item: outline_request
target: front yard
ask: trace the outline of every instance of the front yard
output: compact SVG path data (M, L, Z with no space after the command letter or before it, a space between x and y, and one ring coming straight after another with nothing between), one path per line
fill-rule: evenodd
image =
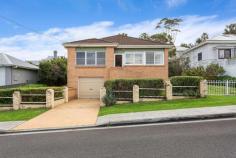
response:
M103 107L100 109L99 116L101 116L111 114L112 114L135 112L153 111L162 110L181 109L188 108L207 107L221 106L230 105L236 105L236 96L210 96L206 98L192 99L185 99L168 101L150 102L144 102L136 103L132 104L132 103L116 105L109 107Z
M37 109L28 109L13 111L14 110L6 111L0 111L0 122L7 121L13 121L28 120L33 118L47 111L49 109L44 108L41 108Z

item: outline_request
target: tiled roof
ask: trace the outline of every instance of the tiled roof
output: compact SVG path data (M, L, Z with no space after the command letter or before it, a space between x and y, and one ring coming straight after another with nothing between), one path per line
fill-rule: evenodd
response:
M28 69L38 69L38 67L27 62L25 62L16 58L13 57L7 54L1 53L0 54L0 66L15 66Z
M138 38L132 37L121 35L114 35L116 36L111 36L98 39L95 38L82 40L70 42L64 44L64 45L69 44L111 44L128 45L171 45L167 43L155 42L157 41L146 40Z
M116 36L111 36L102 38L102 40L108 41L111 42L118 43L120 45L159 45L168 44L166 43L156 42L154 41L141 39L139 38L132 37L121 35L114 35Z

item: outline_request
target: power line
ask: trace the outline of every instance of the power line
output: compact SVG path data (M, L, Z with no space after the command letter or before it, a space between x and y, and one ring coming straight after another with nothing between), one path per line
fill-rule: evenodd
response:
M0 18L15 25L16 25L25 29L28 30L38 33L38 31L29 27L27 27L27 26L16 21L7 17L0 15Z

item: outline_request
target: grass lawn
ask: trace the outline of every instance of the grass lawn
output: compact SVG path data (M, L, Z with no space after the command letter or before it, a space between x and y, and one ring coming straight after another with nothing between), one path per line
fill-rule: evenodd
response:
M14 110L6 111L0 111L0 122L7 121L15 121L24 120L28 120L35 117L40 114L41 114L47 111L49 109L43 108L40 108L36 109L28 109L20 110L12 111Z
M192 99L185 99L169 101L149 102L144 102L136 103L132 104L132 103L116 105L109 107L103 107L100 109L99 116L101 116L110 114L125 113L134 112L153 111L164 110L179 109L188 108L207 107L219 106L230 105L236 105L236 96L210 96L206 98Z

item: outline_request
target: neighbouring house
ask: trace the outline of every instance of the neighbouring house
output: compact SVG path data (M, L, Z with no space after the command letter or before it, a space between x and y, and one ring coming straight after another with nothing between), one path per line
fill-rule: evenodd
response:
M68 76L69 98L99 98L100 88L104 86L104 81L113 79L142 78L157 78L168 79L168 48L172 48L172 45L165 43L156 42L148 40L143 40L138 38L130 37L122 35L116 35L103 38L97 39L96 38L64 43L64 47L68 50Z
M190 62L190 66L193 67L202 66L206 67L208 65L212 63L221 65L225 70L226 71L226 75L235 76L236 76L236 35L220 35L209 39L202 43L196 46L185 51L181 57L181 58L185 58L189 60Z
M34 83L38 81L38 67L27 62L22 61L7 54L1 53L0 54L0 86L12 85L30 83Z

